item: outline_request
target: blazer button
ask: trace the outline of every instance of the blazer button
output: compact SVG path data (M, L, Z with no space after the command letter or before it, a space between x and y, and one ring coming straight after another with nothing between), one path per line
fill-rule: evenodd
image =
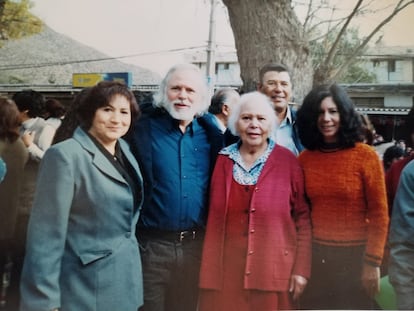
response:
M251 229L250 232L250 233L254 234L252 233L255 233L255 229Z
M132 237L131 236L131 234L132 233L129 232L125 233L125 237L128 238Z

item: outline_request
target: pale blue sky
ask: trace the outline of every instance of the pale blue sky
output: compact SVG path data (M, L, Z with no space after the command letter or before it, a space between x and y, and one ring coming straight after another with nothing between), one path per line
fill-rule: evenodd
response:
M101 51L113 57L142 54L139 56L121 59L123 61L140 65L163 74L172 65L181 59L182 51L167 53L162 51L207 46L210 11L210 0L60 0L32 0L34 7L32 11L54 30ZM412 29L414 17L414 4L408 9L402 13L381 32L384 36L384 41L389 45L409 45L414 46L414 33ZM221 3L217 8L216 15L216 40L220 50L234 50L234 41L231 28L228 22L225 9ZM381 18L380 13L368 18L364 18L361 23L362 27L368 29ZM396 0L376 0L382 5L396 2ZM342 5L352 5L353 1L332 0L337 1ZM164 52L150 55L142 55L151 52Z
M38 16L55 31L67 35L80 42L93 47L111 56L121 56L205 46L207 45L210 13L210 0L69 0L33 0L34 6L32 12ZM122 59L126 62L138 64L163 74L180 56L183 51L172 53L158 53L151 55ZM227 21L225 10L221 6L216 10L217 30L217 42L222 48L229 47L234 47L232 31Z

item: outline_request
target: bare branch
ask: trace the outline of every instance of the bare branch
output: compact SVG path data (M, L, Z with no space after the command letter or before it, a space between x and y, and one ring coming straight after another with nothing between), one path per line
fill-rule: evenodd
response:
M363 0L358 0L352 12L351 13L347 18L342 28L339 32L334 43L332 45L329 51L326 59L326 63L329 64L331 63L335 55L337 48L338 45L342 36L343 36L346 31L348 26L352 20L353 18L357 13L359 8L363 2Z
M405 3L404 4L404 0L400 0L395 7L393 11L376 26L372 31L363 41L353 52L341 66L335 70L335 76L341 72L341 71L352 63L355 57L359 56L360 52L365 48L375 34L384 26L388 23L400 12L408 6L414 3L414 0L411 0Z

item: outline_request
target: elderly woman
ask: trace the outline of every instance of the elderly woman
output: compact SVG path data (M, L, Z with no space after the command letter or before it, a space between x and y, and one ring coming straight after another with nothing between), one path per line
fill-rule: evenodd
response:
M309 209L304 197L304 182L301 168L294 154L287 149L274 143L270 138L276 123L275 113L267 96L257 92L242 94L240 102L235 108L229 119L229 128L233 134L240 137L240 141L223 149L220 153L214 171L211 184L210 207L203 253L200 280L200 310L238 310L275 310L297 308L294 304L303 291L310 273L310 262L311 231Z
M54 145L47 150L41 164L33 208L29 222L27 248L21 280L21 310L42 310L111 311L115 310L136 311L143 303L141 264L135 229L142 201L142 180L138 165L125 142L121 138L128 130L132 120L139 112L135 97L125 85L115 82L101 82L90 90L77 108L77 113L80 124L71 138Z

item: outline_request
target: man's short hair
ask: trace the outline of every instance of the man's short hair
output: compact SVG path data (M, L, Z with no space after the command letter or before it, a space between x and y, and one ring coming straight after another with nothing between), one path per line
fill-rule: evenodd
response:
M211 99L211 102L208 111L213 114L216 115L221 113L224 103L228 101L228 96L229 92L233 92L234 91L232 88L226 87L225 88L221 88L216 91L213 95Z
M284 65L279 63L266 63L259 71L259 83L263 83L263 78L266 73L270 71L283 72L287 72L289 75L290 77L290 72L287 66Z

